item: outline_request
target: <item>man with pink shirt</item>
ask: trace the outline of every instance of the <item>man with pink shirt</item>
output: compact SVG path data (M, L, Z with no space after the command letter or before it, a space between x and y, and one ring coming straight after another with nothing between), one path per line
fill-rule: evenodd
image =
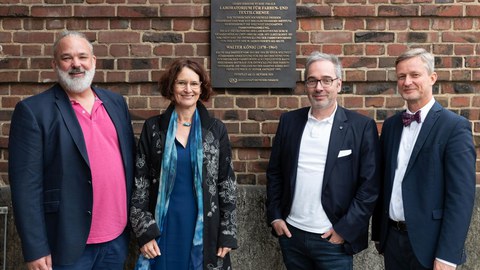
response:
M96 58L93 53L93 46L83 34L76 32L62 32L55 43L52 66L58 77L58 83L42 93L18 102L12 117L9 144L9 175L16 226L22 242L23 254L29 270L75 270L98 269L119 270L123 269L128 250L129 239L127 226L128 206L133 178L134 138L127 104L122 96L109 91L91 86L95 71Z

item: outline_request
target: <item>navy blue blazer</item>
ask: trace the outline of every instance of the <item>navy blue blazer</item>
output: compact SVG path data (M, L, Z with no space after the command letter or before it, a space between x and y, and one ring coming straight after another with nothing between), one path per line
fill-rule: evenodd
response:
M471 130L471 125L468 120L444 108L436 102L426 117L419 134L409 161L402 184L405 219L412 248L419 262L425 267L432 268L436 257L457 264L465 262L464 244L469 226L474 203L475 189L475 169L476 155ZM383 253L388 230L389 207L395 171L397 164L397 157L403 126L400 112L385 121L383 125L381 137L382 157L384 164L383 189L373 217L372 240L380 242L380 249Z
M15 221L22 243L23 254L26 261L32 261L52 253L53 265L66 265L74 263L83 252L90 229L93 200L91 174L86 147L82 131L68 97L60 85L56 84L45 92L28 98L18 103L12 117L9 141L9 176ZM129 201L133 182L134 154L135 143L128 108L122 96L106 90L95 88L95 92L102 101L117 131L125 171L127 192Z
M368 234L369 220L373 211L379 192L379 163L380 151L376 123L370 118L338 106L334 119L328 150L322 189L322 205L335 231L345 239L344 247L348 254L355 254L368 247ZM269 226L274 219L286 219L290 212L294 195L301 139L308 117L309 107L282 114L274 141L267 173L267 221ZM340 150L351 150L352 154L342 157L338 157Z

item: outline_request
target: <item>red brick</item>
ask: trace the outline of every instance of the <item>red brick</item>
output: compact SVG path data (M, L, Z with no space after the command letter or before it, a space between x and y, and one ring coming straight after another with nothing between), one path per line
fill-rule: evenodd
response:
M363 19L353 19L347 18L346 20L345 18L344 29L344 30L348 30L352 31L361 30L365 29L365 23Z
M466 57L465 60L465 67L470 68L479 68L480 66L480 56L473 56L469 57Z
M314 31L321 30L322 28L323 22L322 24L323 20L322 18L299 18L298 22L300 25L300 29L304 31Z
M403 98L399 96L392 96L394 97L389 97L385 99L385 107L388 108L400 108L404 106L405 104L405 102Z
M449 30L451 27L451 18L445 19L446 18L443 18L439 19L433 19L433 23L431 29L436 30Z
M385 46L383 45L369 45L369 44L365 46L365 54L368 55L384 55L385 53Z
M151 28L151 20L149 19L144 19L138 18L140 19L131 20L130 25L131 23L131 28L134 30L150 30Z
M279 108L284 109L294 109L299 107L299 99L296 97L280 97L279 100Z
M160 12L160 16L163 17L198 17L202 16L202 10L201 6L185 5L166 5L161 7Z
M344 55L361 55L365 54L364 49L364 45L358 45L354 44L350 45L346 44L348 45L344 45L344 49L343 51Z
M3 17L2 20L2 25L4 30L17 30L22 29L22 19L16 18L11 18ZM5 33L4 31L2 34Z
M106 81L109 82L113 83L116 82L125 82L126 80L126 72L122 71L108 71L107 74Z
M112 44L114 45L110 45L110 47L109 52L111 56L116 57L124 57L129 56L129 47L128 45L118 44Z
M152 55L152 49L150 45L135 44L131 44L133 45L130 45L130 55L136 57L148 57Z
M87 21L85 20L81 20L78 18L74 18L76 19L70 19L66 20L67 28L67 29L81 31L87 29Z
M1 107L2 109L9 108L14 108L17 103L21 100L19 97L2 97L1 102Z
M454 28L456 30L469 30L473 28L473 20L470 18L453 18Z
M458 107L462 108L463 107L469 107L470 105L470 98L468 97L452 97L450 101L450 102L451 107Z
M419 11L420 7L415 5L403 5L399 6L389 5L383 5L378 7L378 16L380 17L384 17L403 16L401 17L417 16Z
M118 16L122 18L141 18L158 17L159 15L159 7L154 5L152 6L148 5L146 6L120 6L117 8Z
M186 45L180 44L175 47L175 55L178 56L194 56L194 47L191 45Z
M387 28L387 20L384 18L370 18L366 19L366 29L369 30L386 30Z
M256 99L253 97L239 97L235 98L235 105L240 108L255 108L256 106Z
M336 43L334 44L343 43L352 43L353 41L353 33L346 32L340 31L323 31L321 32L312 32L311 35L311 42L314 43L324 44L327 43Z
M74 9L73 16L78 17L92 17L96 18L101 17L115 17L115 6L103 6L95 5L93 6L75 6Z
M463 15L463 6L459 5L423 5L421 11L421 15L424 16L436 16L455 17L462 17Z
M187 31L191 29L193 20L191 19L174 19L172 20L173 26L173 30L176 31Z
M126 31L103 31L98 33L98 42L103 43L139 43L140 41L140 33L136 32Z
M340 45L323 45L321 50L322 52L331 54L340 55L342 52L342 46Z
M388 24L389 26L388 30L404 30L408 29L409 25L409 21L407 19L403 18L395 19L397 18L393 18L391 19L390 19Z
M472 5L466 5L466 11L465 15L469 17L478 17L479 13L478 15L479 10L479 6L478 4L474 4Z
M210 33L208 32L187 32L189 33L185 33L185 38L184 42L187 43L209 43L210 41Z
M154 47L153 50L154 55L161 56L171 56L173 53L173 49L174 49L172 45L161 45Z
M276 108L278 105L278 99L275 97L258 97L257 100L257 107L260 108Z
M20 71L20 81L25 82L39 82L39 72L37 71Z
M31 9L31 16L34 17L43 17L41 18L48 17L70 17L73 15L72 10L72 8L67 6L32 6Z
M137 82L145 82L149 81L149 71L130 71L128 74L128 82L134 83Z
M346 70L345 73L345 81L351 82L358 81L365 81L366 76L366 72L363 70Z
M217 108L233 108L234 100L234 98L232 97L222 97L216 96L218 97L215 97L213 101L214 101L214 107Z
M452 79L458 81L470 81L472 77L471 71L469 70L453 70L451 76L452 74Z
M335 6L333 10L334 16L341 17L374 17L376 11L375 6L358 6L352 5L350 6Z
M130 28L129 22L130 21L125 19L122 19L118 20L110 20L110 29L113 30L122 29L126 29Z
M29 12L29 7L25 5L0 5L0 16L3 17L16 16L21 17L25 17L30 15Z
M386 75L387 75L385 70L371 70L367 71L367 81L385 81L386 79Z
M364 105L364 101L363 97L351 96L343 96L343 102L345 107L352 108L362 108Z
M430 26L430 19L428 18L414 18L410 20L410 28L413 30L428 30Z
M17 43L53 43L54 41L54 37L53 33L45 32L15 32L13 35L13 41Z
M258 134L260 131L260 124L257 122L253 122L255 123L240 123L241 128L240 131L241 134Z

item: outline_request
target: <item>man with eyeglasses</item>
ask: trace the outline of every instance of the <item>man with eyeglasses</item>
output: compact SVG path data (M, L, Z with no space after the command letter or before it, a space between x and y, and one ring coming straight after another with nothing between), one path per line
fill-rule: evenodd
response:
M339 106L336 99L342 85L342 64L336 56L317 52L313 52L307 59L305 74L305 89L311 106L286 113L281 116L273 145L267 173L267 219L274 235L278 236L286 269L347 270L353 268L353 255L368 247L368 225L379 191L379 152L378 133L375 121L367 117Z

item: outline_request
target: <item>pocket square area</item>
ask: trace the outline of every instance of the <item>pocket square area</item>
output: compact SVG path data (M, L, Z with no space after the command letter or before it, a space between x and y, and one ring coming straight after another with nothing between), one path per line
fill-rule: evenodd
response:
M344 157L352 154L352 150L350 149L346 150L341 150L338 155L338 158Z

